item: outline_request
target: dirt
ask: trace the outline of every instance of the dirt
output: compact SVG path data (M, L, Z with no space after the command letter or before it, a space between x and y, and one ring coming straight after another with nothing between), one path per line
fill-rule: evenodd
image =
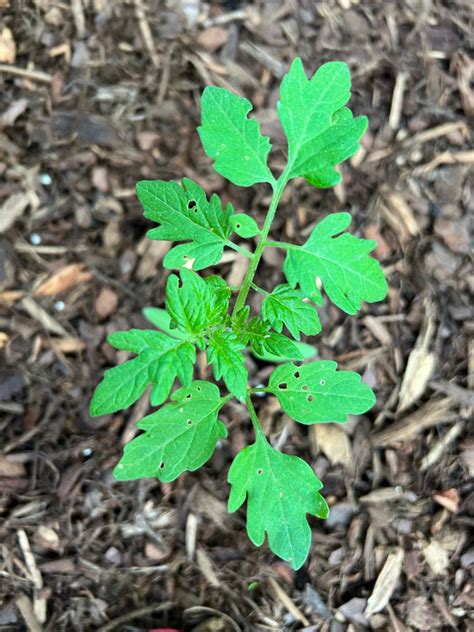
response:
M472 435L474 324L469 297L474 281L468 257L473 208L471 123L473 112L472 6L468 0L338 1L201 2L197 0L29 2L0 2L0 630L62 631L175 629L200 631L237 630L385 631L474 629L472 580L474 553L470 539L474 509L474 439ZM378 395L374 410L343 425L307 428L289 421L270 396L256 401L266 433L285 451L305 457L323 481L332 516L326 522L312 520L313 544L308 562L296 574L265 547L255 548L245 534L245 513L227 514L227 469L235 453L253 437L246 411L236 402L225 407L223 418L231 431L206 466L167 485L151 480L127 484L115 482L111 473L124 443L135 435L135 423L150 410L146 396L129 411L94 419L87 414L91 393L106 368L124 359L104 341L108 332L147 325L140 311L147 305L162 306L167 272L161 266L168 245L144 238L148 227L134 194L134 183L142 178L177 179L187 175L262 222L270 192L263 186L246 189L230 185L213 172L198 140L199 98L206 83L230 88L252 100L263 129L275 142L270 164L277 174L285 162L285 140L275 112L279 81L296 54L311 71L327 60L342 59L349 64L353 78L352 109L371 120L362 151L343 166L343 183L334 190L316 190L299 180L289 185L272 230L273 238L301 243L318 219L331 211L351 211L355 233L378 241L377 253L390 285L387 300L348 317L325 301L320 311L323 334L310 340L323 358L337 359L342 368L358 370ZM267 289L283 281L280 254L268 251L258 273L258 282ZM238 285L246 265L234 251L214 270ZM267 379L272 366L249 359L252 385ZM205 379L208 367L200 360L197 374Z

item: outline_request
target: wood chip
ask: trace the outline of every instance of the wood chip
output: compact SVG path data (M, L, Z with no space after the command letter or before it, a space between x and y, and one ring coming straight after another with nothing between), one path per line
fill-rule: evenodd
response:
M16 605L22 616L29 631L30 632L42 632L42 628L34 612L31 600L26 594L20 593L18 597L15 600Z
M34 292L34 295L39 296L54 296L62 293L74 287L80 283L90 281L93 277L92 273L84 269L84 263L73 263L65 266L58 271L41 284Z
M373 614L381 611L387 606L399 580L402 568L403 556L403 551L400 547L397 551L389 555L382 569L377 578L371 595L368 600L367 607L364 614L367 618Z
M269 582L275 595L277 599L279 599L285 608L291 613L295 620L299 621L305 626L309 626L310 624L308 620L283 589L272 577L269 577Z
M352 462L352 452L350 440L344 430L335 424L314 424L312 427L314 439L316 444L316 448L323 452L328 458L333 465L340 463L346 467Z
M435 332L435 305L430 301L425 301L425 316L421 331L417 339L415 346L409 356L399 394L398 412L406 410L413 404L423 395L435 369L437 358L435 353L428 351Z
M41 307L36 303L32 297L27 296L22 299L20 304L29 314L32 318L41 324L44 328L52 333L62 336L67 337L67 333L65 329Z
M381 204L382 213L387 223L399 238L402 245L409 243L413 238L419 234L419 228L412 210L402 195L395 191L387 189L382 189L382 195L384 204Z
M118 305L119 299L118 295L114 291L107 287L104 287L100 292L95 302L95 310L97 314L100 318L105 319L116 311Z
M12 31L7 27L3 27L0 32L0 63L7 63L12 64L15 62L16 54L16 44L13 35Z
M215 572L213 567L213 563L211 559L203 548L198 548L196 555L196 560L201 571L208 582L212 586L216 588L221 588L221 583L218 578Z
M403 417L386 429L373 435L370 439L373 446L378 447L406 443L412 440L420 433L424 430L440 423L448 423L457 419L452 412L452 398L435 399L429 401L413 413Z
M33 553L26 533L23 529L19 529L17 533L18 537L18 541L24 557L26 565L35 589L35 594L33 602L33 611L36 618L39 623L42 624L46 621L46 599L38 594L43 587L43 581L41 573L37 567L35 557Z
M0 208L0 234L6 232L14 224L16 220L20 218L30 203L30 195L24 192L20 192L12 195L6 200Z
M445 575L449 564L449 555L445 548L435 539L432 539L430 543L423 548L423 554L428 564L433 572L436 576Z
M450 428L448 432L438 440L428 453L422 460L420 466L420 471L426 471L438 462L449 446L457 437L461 435L464 429L464 425L463 422L459 422Z

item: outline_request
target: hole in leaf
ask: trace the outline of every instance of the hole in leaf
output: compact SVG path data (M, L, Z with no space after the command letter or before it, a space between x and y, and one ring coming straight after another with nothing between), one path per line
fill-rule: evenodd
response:
M238 223L236 224L236 228L240 229L241 225L242 224Z
M260 467L258 470L257 468L257 474L260 475L264 472L263 471Z
M279 389L281 390L285 390L289 387L287 387L287 383L280 383L278 386Z
M321 379L323 380L320 380L320 384L321 386L325 385L325 380Z
M310 402L314 400L314 399L313 395L309 394L306 399L307 399L308 402Z
M165 465L163 461L161 463L160 461L159 468L159 469L163 469Z
M294 377L298 379L300 377L300 373L299 371L295 371L294 376Z
M198 392L202 392L200 391L202 390L200 386L197 386L196 389Z
M185 398L186 399L188 400L192 398L192 395L191 394L187 394Z
M195 205L197 204L195 200L190 200L187 205L190 210L197 206Z
M186 422L188 426L191 426L193 422L192 421L191 419L188 419Z
M308 386L309 385L305 384L301 386L302 390L306 391L308 390Z

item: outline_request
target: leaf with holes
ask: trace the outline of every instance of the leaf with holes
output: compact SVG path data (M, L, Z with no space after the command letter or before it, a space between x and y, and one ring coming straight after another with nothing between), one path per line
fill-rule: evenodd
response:
M291 178L302 176L315 186L322 188L334 186L341 181L341 175L333 167L353 155L359 149L359 142L367 128L367 118L363 116L354 118L351 111L344 107L350 98L351 82L349 70L344 62L330 62L321 66L309 81L307 77L301 59L296 57L282 81L278 109L278 114L288 140L288 164L287 169Z
M281 365L273 371L269 383L269 390L277 397L284 412L297 421L306 424L333 422L345 422L349 414L357 415L368 411L375 404L375 397L373 392L366 384L362 383L360 375L352 371L337 371L337 363L332 361L316 361L298 367L291 363Z
M316 278L320 279L327 295L340 309L349 314L355 314L360 308L363 301L373 303L384 299L387 292L387 284L382 270L378 261L368 255L376 248L376 241L357 238L348 233L339 234L351 223L351 216L347 213L338 213L326 217L314 228L307 242L300 247L295 247L288 251L284 264L284 272L288 281L292 287L299 285L305 297L321 304L321 295L316 286Z
M246 99L238 96L222 88L211 86L205 88L201 101L202 123L198 130L206 154L214 160L214 169L220 174L235 184L246 187L261 182L274 183L274 178L267 164L267 157L271 147L268 137L261 135L259 122L254 119L249 119L248 114L252 109L252 104Z
M137 354L137 357L106 371L104 377L95 390L90 406L90 415L96 416L112 413L130 406L143 394L148 385L152 384L151 401L152 405L158 405L167 399L176 377L186 386L191 382L196 353L194 345L188 342L177 340L157 331L133 329L125 332L116 332L109 335L107 341L116 348Z
M216 379L222 379L231 393L241 401L245 399L247 388L248 373L245 364L245 359L241 352L245 347L234 333L227 331L218 330L211 333L208 339L207 359L209 363L213 365L213 371Z
M163 265L168 268L179 268L190 261L194 270L199 270L219 262L222 256L225 242L232 233L230 219L233 214L232 204L227 204L224 210L219 199L214 193L208 201L205 191L198 184L187 178L183 178L181 187L176 182L154 181L141 181L136 184L137 195L144 209L144 216L161 225L147 232L150 239L186 242L171 249L164 258Z
M233 215L230 219L230 223L235 233L241 237L246 238L250 238L256 236L259 232L258 226L254 219L248 215L242 213Z
M123 456L114 470L114 475L117 480L131 480L147 477L155 477L164 482L175 480L183 471L194 471L207 462L212 455L218 440L227 436L226 428L218 418L219 411L226 400L220 397L219 389L213 384L205 381L195 381L188 387L181 388L171 395L172 402L138 422L137 427L145 432L132 440L125 447Z
M247 532L250 539L256 546L261 546L267 533L269 547L277 556L290 563L295 570L302 566L308 555L311 543L311 532L307 520L307 513L325 519L329 513L328 505L319 491L323 486L307 463L298 457L284 454L271 447L260 432L254 444L241 450L234 460L229 471L228 480L231 485L231 491L228 504L229 511L234 512L247 500Z
M282 284L275 287L273 291L264 299L261 309L263 319L268 321L277 332L281 332L284 324L295 339L300 341L300 332L309 335L317 335L321 330L321 326L318 314L315 307L303 301L303 296L299 291L286 284Z
M214 276L204 279L194 272L184 268L180 272L181 279L175 275L170 275L167 282L166 291L166 308L171 318L171 326L176 326L180 331L192 334L198 334L211 327L215 324L221 324L228 310L230 291L224 281Z

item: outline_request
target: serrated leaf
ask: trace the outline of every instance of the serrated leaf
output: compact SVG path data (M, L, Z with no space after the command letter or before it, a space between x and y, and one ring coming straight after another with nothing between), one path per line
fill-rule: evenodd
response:
M152 239L188 242L171 249L165 256L163 265L168 268L179 268L193 259L192 266L194 270L199 270L219 262L222 256L225 241L230 235L232 231L229 221L233 213L232 205L228 204L224 210L217 195L212 195L209 202L203 188L188 178L183 178L181 187L175 182L158 181L139 181L136 186L137 195L144 209L144 216L161 225L146 234Z
M298 457L284 454L271 447L262 435L258 434L254 444L240 451L234 460L229 471L228 480L232 487L228 504L229 512L234 512L247 500L247 532L251 541L257 546L262 546L267 533L269 547L276 555L290 563L294 569L301 568L308 555L311 543L311 532L306 517L308 513L323 518L328 517L329 507L319 491L323 486L308 464Z
M211 456L219 439L227 436L226 428L218 418L218 413L224 402L217 387L209 382L195 381L188 387L181 388L171 395L172 402L138 422L137 427L146 431L128 443L125 447L123 456L114 470L114 475L117 480L133 480L146 477L155 477L164 482L172 481L185 471L194 471L203 465Z
M105 371L103 380L97 386L94 392L90 405L90 415L94 417L118 411L126 408L138 400L144 392L150 381L149 374L148 365L140 361L138 357L112 368Z
M240 400L243 401L246 395L248 374L245 364L245 359L241 352L245 347L234 333L227 331L217 330L209 335L207 354L208 362L213 365L213 371L216 379L222 379L231 393Z
M384 299L387 292L387 284L382 270L378 261L368 255L377 245L375 241L357 238L348 233L339 234L351 223L351 216L347 213L336 213L326 217L314 228L307 242L300 247L289 250L284 263L284 272L288 281L292 287L299 285L305 297L321 302L320 294L315 282L318 276L327 295L340 309L349 314L355 314L360 308L363 301L373 303Z
M289 359L302 359L302 356L298 348L292 340L279 333L271 331L269 325L265 323L259 318L255 317L248 324L244 336L244 340L246 344L250 344L251 351L256 355L260 357L270 354L277 357Z
M148 385L152 384L151 405L158 405L165 401L177 376L183 384L190 384L195 358L195 347L190 343L171 338L162 332L133 329L126 332L116 332L109 335L107 341L116 348L138 354L138 357L105 371L104 377L95 390L90 407L90 415L95 416L111 413L126 408L135 402L143 393Z
M235 233L241 237L246 238L250 238L255 236L259 233L259 229L257 224L255 220L248 215L242 213L233 215L230 219L230 223Z
M143 308L143 314L146 319L157 328L163 331L169 335L178 339L184 340L188 337L186 333L184 333L176 328L172 328L171 323L171 318L166 309L151 307Z
M214 324L220 324L228 309L230 291L223 280L216 281L217 277L212 277L207 281L194 272L183 268L180 272L181 280L175 275L170 275L167 282L166 291L166 307L171 319L171 323L176 325L181 331L193 334L199 334Z
M269 388L273 394L277 397L284 412L297 421L306 424L333 422L346 422L348 414L361 414L369 410L376 402L374 394L370 388L362 382L359 374L352 371L337 371L337 363L332 361L318 361L296 367L292 362L277 367L270 377Z
M214 169L223 176L235 184L246 187L261 182L273 183L274 179L267 165L267 157L271 147L268 137L262 136L259 123L254 119L249 119L248 114L252 109L252 104L246 99L240 97L222 88L211 86L204 89L201 102L202 123L198 130L206 154L214 160Z
M284 324L295 339L300 341L300 332L309 335L315 335L321 331L321 326L318 314L315 307L303 301L301 293L287 284L281 284L274 288L271 294L265 297L262 304L261 311L263 319L268 321L277 332L281 332Z
M358 117L354 119L350 110L344 107L350 98L351 83L349 69L344 62L330 62L321 66L309 81L300 58L296 58L281 83L278 113L287 137L289 150L288 168L289 178L303 176L313 185L319 187L333 186L341 181L341 176L333 167L353 155L359 147L359 142L367 127L367 117Z
M318 354L317 349L311 345L301 342L297 341L292 343L296 346L301 356L301 359L304 360L316 357ZM285 362L293 358L280 355L275 355L271 353L267 352L259 354L252 350L252 354L259 359L273 364Z

